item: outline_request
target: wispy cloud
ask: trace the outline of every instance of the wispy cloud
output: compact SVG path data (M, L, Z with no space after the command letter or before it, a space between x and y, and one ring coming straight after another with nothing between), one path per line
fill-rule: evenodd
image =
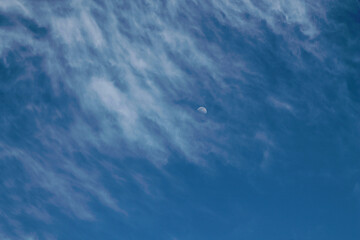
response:
M269 97L268 99L271 104L276 108L286 110L290 112L293 112L294 111L292 106L289 104L283 101L281 101L273 97Z
M289 2L283 0L267 1L255 1L246 0L242 1L212 1L212 6L216 7L209 10L215 9L215 12L218 19L237 28L241 28L245 30L250 30L250 27L246 27L247 21L245 20L247 15L253 16L258 19L265 20L267 24L269 24L275 32L286 35L287 33L282 29L281 24L295 24L300 26L302 33L312 38L319 34L315 23L311 21L311 13L316 9L316 4L305 1L298 0ZM256 34L256 29L252 32Z
M97 219L90 203L96 202L124 216L132 214L122 206L117 194L110 191L105 180L109 174L114 182L135 182L146 194L153 195L152 181L142 172L133 170L117 172L126 158L139 158L148 161L165 175L167 165L174 157L201 166L207 166L207 156L214 155L226 163L238 161L238 156L230 153L231 148L247 147L247 140L264 143L262 168L269 166L270 150L277 144L271 133L258 130L265 120L253 121L264 108L261 104L263 80L269 73L275 75L288 66L264 64L276 58L262 60L263 53L276 45L271 43L259 51L252 41L266 42L264 31L272 31L272 37L281 36L286 46L279 46L279 50L296 60L296 66L302 66L301 51L323 57L315 39L320 34L316 22L313 21L313 11L323 14L317 4L308 1L66 1L66 3L54 2L1 0L0 9L13 24L0 29L0 57L5 68L17 73L9 76L9 84L1 85L10 99L9 107L16 110L6 112L6 123L0 126L10 130L0 139L0 159L20 168L27 186L8 182L4 186L5 189L17 188L32 195L32 191L45 191L43 200L31 199L21 212L46 223L53 221L47 206L57 206L65 215L92 222ZM277 95L263 98L275 108L292 113L298 112L294 103ZM231 47L238 48L239 53L227 46L230 45L221 37L228 30L236 33ZM195 110L204 104L210 112L204 117ZM295 36L288 31L290 27L298 28L301 36ZM21 104L10 106L10 103L21 97ZM20 219L20 214L10 214L9 219ZM20 90L25 88L33 93L26 95ZM25 203L20 198L18 206Z
M73 163L71 158L59 155L53 157L51 161L47 161L46 157L38 155L34 153L30 156L21 150L2 145L2 152L3 159L9 159L14 158L22 163L22 165L28 176L23 176L32 179L27 184L27 191L32 191L39 187L43 188L52 195L47 199L45 198L40 202L34 202L39 205L52 203L62 208L65 212L69 211L76 216L82 219L93 220L94 217L86 205L89 200L86 196L89 192L105 205L121 213L127 213L119 207L114 199L109 194L101 184L97 181L95 172L89 172L77 166ZM47 222L51 219L49 214L45 209L41 210L33 206L29 206L25 205L24 211L28 214L34 216L39 219ZM80 187L81 191L75 190ZM55 161L62 160L59 162Z

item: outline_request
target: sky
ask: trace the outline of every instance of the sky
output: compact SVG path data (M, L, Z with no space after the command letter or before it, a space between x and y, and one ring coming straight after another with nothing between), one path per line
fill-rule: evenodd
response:
M65 0L0 0L0 240L78 240L85 239L158 240L229 239L260 240L360 240L360 2L356 0L290 0ZM206 107L207 113L198 111L198 107Z

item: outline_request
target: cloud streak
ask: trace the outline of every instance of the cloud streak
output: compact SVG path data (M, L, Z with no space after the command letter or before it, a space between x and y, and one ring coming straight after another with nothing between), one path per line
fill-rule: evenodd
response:
M319 26L327 21L323 4L297 0L231 1L139 1L67 1L61 2L6 0L0 2L0 13L6 21L0 22L0 40L1 72L8 81L0 86L6 107L1 109L0 131L5 132L0 139L0 160L21 169L20 181L10 184L13 168L7 168L7 184L2 187L20 199L22 194L13 193L14 189L27 196L34 196L37 190L44 195L42 199L29 200L28 206L15 213L26 200L21 198L18 204L11 205L8 219L20 219L23 213L49 224L53 219L50 214L52 205L58 207L64 216L89 221L97 221L93 206L95 202L127 218L132 213L123 206L121 196L109 190L108 185L120 179L123 185L138 184L147 195L153 195L154 183L140 167L125 166L129 158L148 162L169 179L166 167L177 160L210 169L215 164L207 159L211 156L225 164L250 167L248 156L260 150L250 144L260 142L267 146L261 150L264 161L254 164L261 168L267 168L275 146L280 146L268 125L276 121L271 118L283 109L291 120L308 119L328 114L332 106L322 90L336 81L318 84L316 89L309 84L311 77L304 70L310 67L326 69L324 62L331 62L333 52L326 54L320 43L324 43ZM197 114L196 108L203 105L210 111L207 115ZM271 104L271 110L264 107L263 102ZM126 196L128 188L120 186ZM327 70L323 70L330 76L335 76ZM267 117L260 117L266 111Z

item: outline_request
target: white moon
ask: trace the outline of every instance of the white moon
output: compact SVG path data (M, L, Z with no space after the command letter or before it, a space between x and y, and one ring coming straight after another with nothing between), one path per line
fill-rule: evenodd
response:
M201 107L198 108L197 111L203 114L206 114L207 113L207 109L206 108L201 106Z

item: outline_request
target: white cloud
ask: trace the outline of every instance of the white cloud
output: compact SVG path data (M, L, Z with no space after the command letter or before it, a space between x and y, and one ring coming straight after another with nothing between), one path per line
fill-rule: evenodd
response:
M84 220L95 221L96 217L88 205L94 199L113 210L126 215L126 209L123 209L100 181L102 173L95 168L87 157L87 152L90 147L95 147L105 155L110 154L102 149L116 149L121 143L128 153L115 153L116 159L120 161L130 155L144 157L159 167L166 165L169 156L174 150L190 162L199 163L203 161L202 154L209 152L212 148L202 140L205 134L209 137L216 124L209 121L202 123L194 117L193 108L179 105L174 102L181 97L192 98L195 79L169 57L169 51L195 70L206 69L216 72L216 65L200 50L193 39L187 33L173 27L159 16L150 12L138 15L139 6L131 2L128 11L116 12L116 2L107 2L103 23L94 17L94 11L102 11L94 2L84 1L71 2L71 11L65 14L58 14L56 5L38 4L35 9L27 5L26 14L31 19L36 19L36 23L49 28L49 38L40 40L30 38L27 32L21 27L16 27L8 31L0 31L0 36L3 42L0 47L1 54L5 55L15 42L31 47L31 54L43 57L45 70L52 82L53 94L58 97L64 90L80 103L80 109L71 113L72 123L67 130L48 122L37 121L38 132L35 137L45 149L51 149L52 154L45 156L24 150L15 146L6 146L6 151L0 152L3 157L13 157L22 164L26 174L30 179L29 189L40 188L50 193L50 197L40 204L51 204L57 206L63 212ZM23 212L45 222L52 221L45 209L38 208L39 203L34 200ZM77 165L75 157L71 154L78 151L85 155L84 165L90 165L88 170ZM96 133L83 117L81 111L93 117L99 123ZM36 114L46 114L46 108L29 103L26 108ZM135 180L150 194L144 177L137 176ZM31 82L34 69L30 68L24 70ZM56 119L63 119L67 113L57 111ZM129 27L125 29L118 14L129 23ZM95 159L100 164L106 165L107 159ZM178 11L175 5L169 7L174 12ZM157 8L156 4L149 2L149 7ZM0 6L9 9L9 4L5 6L3 1ZM147 26L153 24L152 29ZM127 35L122 31L128 31Z
M3 144L1 146L3 150L1 153L3 159L14 158L21 162L31 180L28 184L29 189L41 187L53 195L48 199L43 199L43 203L51 203L59 207L66 212L71 211L69 212L81 219L88 220L94 220L95 218L89 209L87 205L88 200L85 194L90 193L105 205L121 213L126 214L126 212L119 207L116 202L98 181L94 172L89 172L75 165L71 160L55 150L57 156L53 155L51 161L47 161L47 156L42 156L32 153L32 156L30 156L22 150L7 146ZM30 205L30 206L25 205L25 212L39 219L47 222L51 219L49 214L44 209L42 210ZM80 186L84 192L80 192L76 190ZM62 173L56 171L60 168Z
M31 13L27 10L27 9L22 2L23 1L15 0L2 0L0 3L0 8L3 10L11 12L13 11L18 12L16 11L22 12L20 13L27 15Z
M268 99L271 104L276 108L286 110L290 112L293 112L294 111L293 107L289 104L283 101L281 101L274 97L269 97Z
M313 6L305 1L297 0L292 1L278 0L267 0L259 2L250 0L236 1L224 0L226 1L211 1L216 10L218 19L223 21L237 28L242 28L246 31L249 30L256 31L256 29L251 28L244 19L244 14L249 14L261 20L265 20L268 25L276 32L286 35L287 33L281 29L280 24L284 23L291 24L296 24L300 25L302 33L312 38L314 37L319 33L315 25L311 20L312 19L309 10L313 10Z
M13 157L20 162L31 179L30 188L39 187L51 193L51 198L46 199L46 204L53 204L67 213L84 220L97 219L88 204L94 197L100 203L121 214L127 214L101 180L102 173L92 161L97 161L99 165L110 166L107 155L119 162L129 156L144 157L160 168L167 164L172 153L192 163L206 164L205 156L210 153L224 153L216 133L222 126L208 114L206 119L199 119L194 108L209 99L222 103L221 97L236 88L223 81L223 77L233 74L221 69L221 60L230 58L219 47L209 44L204 48L200 37L196 37L174 18L180 13L185 14L191 24L198 16L181 1L167 1L165 14L160 1L147 1L146 9L135 1L128 1L128 8L123 10L118 1L105 1L102 8L93 1L72 1L69 7L70 11L59 14L56 5L38 3L34 6L26 5L25 1L3 0L0 4L0 8L5 11L16 11L32 19L38 24L49 28L49 38L40 40L30 38L23 25L0 31L0 52L2 59L15 43L29 47L29 54L44 57L43 67L52 84L51 95L58 96L62 93L73 97L68 115L58 110L52 117L56 119L67 119L71 124L62 128L50 122L42 122L36 118L38 131L34 137L45 149L50 149L52 154L44 156L14 146L0 145L4 150L0 152L0 158ZM201 10L208 11L222 23L256 35L259 31L243 19L245 12L260 20L265 20L276 33L287 34L279 26L279 16L283 17L287 24L297 24L301 26L301 31L310 38L316 36L317 30L310 16L308 3L296 0L291 2L281 0L265 1L265 7L254 6L254 1L222 1L193 1ZM28 204L27 213L45 221L51 221L49 215L35 204ZM139 173L133 177L146 193L150 194L152 189L146 177ZM269 101L274 107L292 112L294 108L288 103L270 96ZM263 132L257 132L254 138L270 146L275 145L274 140ZM84 169L76 164L76 151L83 153L88 168ZM94 147L104 155L104 159L91 159L89 151ZM22 78L32 82L33 70L30 65ZM246 64L233 63L247 73L256 74L253 69L246 69ZM40 106L28 104L27 107L38 114L42 111ZM94 120L95 128L84 119L83 113ZM190 29L202 34L199 27L194 24ZM118 173L111 173L118 178L127 181ZM265 160L270 157L267 149L264 153ZM231 111L224 106L224 114ZM219 136L223 140L228 136ZM72 105L79 104L79 109Z

